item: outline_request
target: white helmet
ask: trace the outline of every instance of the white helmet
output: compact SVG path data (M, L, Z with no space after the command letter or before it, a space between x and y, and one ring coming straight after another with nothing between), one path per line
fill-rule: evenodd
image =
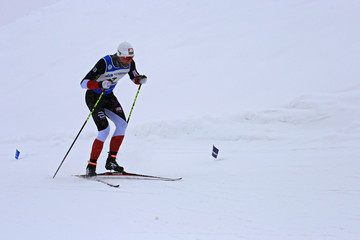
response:
M134 55L134 50L131 44L127 42L124 42L120 43L117 49L117 56L124 57L133 57Z

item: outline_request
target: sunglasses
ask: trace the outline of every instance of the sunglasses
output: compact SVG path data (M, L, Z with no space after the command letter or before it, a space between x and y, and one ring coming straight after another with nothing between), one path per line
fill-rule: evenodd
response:
M127 57L123 57L128 60L135 58L134 57L134 56L131 56Z

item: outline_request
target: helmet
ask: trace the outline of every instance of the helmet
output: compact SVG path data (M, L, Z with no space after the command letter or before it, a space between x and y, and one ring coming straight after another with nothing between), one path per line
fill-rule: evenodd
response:
M124 42L120 43L117 49L117 56L124 57L133 57L134 55L134 50L131 44L127 42Z

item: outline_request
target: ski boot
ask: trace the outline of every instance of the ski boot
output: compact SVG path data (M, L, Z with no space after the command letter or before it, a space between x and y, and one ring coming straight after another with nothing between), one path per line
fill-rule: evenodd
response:
M97 163L96 162L98 161L90 159L86 168L86 175L90 177L95 176L96 176L96 167Z
M118 165L118 163L116 161L116 154L118 153L110 152L109 153L106 163L105 168L108 170L115 170L113 171L121 173L124 172L124 168L122 166Z

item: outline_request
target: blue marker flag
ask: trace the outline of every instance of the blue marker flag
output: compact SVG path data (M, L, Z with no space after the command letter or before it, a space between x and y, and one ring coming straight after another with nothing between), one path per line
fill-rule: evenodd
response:
M213 144L212 156L215 158L217 158L219 152L219 148L218 150Z
M15 159L19 159L20 151L16 149L15 158Z

